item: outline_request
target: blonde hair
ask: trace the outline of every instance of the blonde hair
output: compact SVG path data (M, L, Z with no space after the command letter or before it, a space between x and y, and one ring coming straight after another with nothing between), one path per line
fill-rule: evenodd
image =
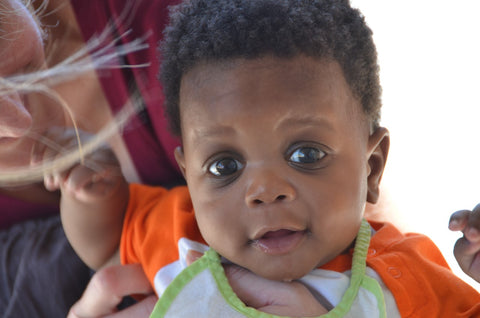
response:
M114 119L86 143L82 144L79 135L75 118L65 100L51 87L61 82L72 80L81 75L92 70L96 70L116 68L132 68L145 67L150 64L140 64L134 65L118 64L118 58L133 52L148 48L145 39L148 35L125 44L118 45L119 41L128 35L129 31L119 36L110 42L106 41L111 33L113 24L109 24L102 33L90 39L84 47L59 63L49 68L36 71L26 74L18 74L4 78L0 78L0 96L10 95L14 92L29 93L40 93L56 101L63 107L73 123L77 136L78 148L66 151L47 138L34 133L29 133L27 137L35 139L47 146L62 152L62 156L51 160L46 160L39 165L2 170L0 174L0 187L15 186L41 181L45 173L66 169L79 161L86 165L94 165L90 162L85 161L85 157L107 141L113 134L122 129L132 115L143 107L136 96L130 97L129 106L125 105L121 111L117 113ZM31 0L22 0L27 7L31 7ZM39 8L45 8L47 0ZM38 9L30 12L35 14L39 13Z

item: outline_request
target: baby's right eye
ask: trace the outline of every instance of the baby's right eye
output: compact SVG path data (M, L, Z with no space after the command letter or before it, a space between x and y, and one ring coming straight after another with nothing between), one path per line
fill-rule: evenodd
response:
M219 160L217 160L208 166L208 171L215 176L220 177L225 177L234 174L239 170L243 168L243 164L239 161L233 158L223 158Z

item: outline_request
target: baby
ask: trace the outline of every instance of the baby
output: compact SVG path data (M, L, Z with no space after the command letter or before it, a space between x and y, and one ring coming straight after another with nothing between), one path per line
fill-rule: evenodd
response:
M366 202L376 203L389 148L388 130L379 126L380 90L376 52L371 33L359 11L351 8L347 0L257 0L189 0L173 9L162 47L162 78L165 90L166 112L173 132L181 137L182 147L175 150L175 156L188 185L171 189L129 184L117 174L115 164L101 164L106 151L95 154L96 167L79 165L44 178L49 189L62 189L62 218L67 235L78 254L92 269L119 261L118 249L122 263L141 263L160 298L153 317L270 317L246 305L233 293L223 272L222 263L233 263L269 280L301 282L331 315L357 317L469 317L480 314L480 295L451 272L438 249L427 237L414 234L403 235L390 224L368 223L363 217ZM188 268L185 259L188 249L206 253Z

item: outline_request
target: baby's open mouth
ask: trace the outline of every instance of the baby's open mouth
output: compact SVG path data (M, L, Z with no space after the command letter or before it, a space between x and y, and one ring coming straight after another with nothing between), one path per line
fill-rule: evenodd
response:
M298 244L306 237L306 230L301 231L297 231L285 229L278 229L280 230L270 231L267 232L257 239L251 241L252 246L256 247L266 254L276 255L285 254L295 249Z
M283 237L286 236L291 235L297 232L298 231L294 231L285 229L280 229L282 230L270 231L266 233L262 236L263 239Z

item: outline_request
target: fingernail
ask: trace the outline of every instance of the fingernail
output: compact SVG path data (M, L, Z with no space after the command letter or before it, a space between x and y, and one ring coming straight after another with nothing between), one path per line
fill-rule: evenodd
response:
M449 229L452 230L457 230L459 228L460 224L460 222L458 220L454 219L452 221L451 219L448 225Z

